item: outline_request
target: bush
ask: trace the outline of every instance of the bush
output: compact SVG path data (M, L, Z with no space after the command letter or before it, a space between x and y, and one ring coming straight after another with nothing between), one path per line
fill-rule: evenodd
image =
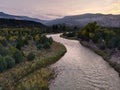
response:
M8 50L0 44L0 55L5 56L8 54Z
M8 44L6 40L4 40L0 41L0 42L3 46L7 46L7 44Z
M49 49L50 47L50 43L48 42L46 42L43 47L45 49Z
M35 59L35 54L32 52L30 52L27 57L28 61L31 61Z
M0 72L2 72L7 69L7 64L4 58L0 55Z
M23 59L23 55L21 51L17 50L13 55L14 60L15 58L15 63L20 63Z
M51 36L49 39L50 44L52 44L53 40L53 38Z
M9 49L9 54L12 55L17 51L17 50L18 49L13 46L12 45Z
M7 63L7 68L11 68L15 65L15 61L11 56L7 56L6 55L5 60Z
M43 50L43 45L42 44L38 44L37 47L37 49L41 50L42 48Z

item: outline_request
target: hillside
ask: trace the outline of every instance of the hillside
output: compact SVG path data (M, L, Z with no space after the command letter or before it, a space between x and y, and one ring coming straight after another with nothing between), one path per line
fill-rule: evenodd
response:
M34 21L37 22L46 23L46 21L45 20L41 20L36 18L32 18L27 16L19 16L7 14L3 12L0 12L0 18L9 19L24 20Z
M26 27L31 28L36 27L37 28L46 27L46 26L38 22L31 21L23 20L7 19L0 19L0 28L5 28L5 27L10 28L14 27L12 28L18 28L21 27L19 28Z
M114 27L119 28L120 26L120 15L114 15L110 14L106 15L102 14L84 14L82 15L68 16L65 17L60 19L53 20L45 24L47 25L51 25L56 24L65 23L66 25L75 26L75 25L81 27L85 26L87 23L97 21L98 25L105 27Z

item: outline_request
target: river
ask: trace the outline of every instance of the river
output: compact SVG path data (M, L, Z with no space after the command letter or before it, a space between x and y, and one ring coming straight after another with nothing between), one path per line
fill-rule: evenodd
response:
M80 41L74 40L70 40L64 39L58 36L61 34L55 34L53 35L48 35L50 36L56 41L61 43L66 47L67 51L67 52L59 61L52 65L51 64L51 68L54 68L57 73L57 75L55 79L51 81L50 87L49 85L50 90L120 90L120 78L117 72L112 68L108 65L108 63L103 60L102 57L96 54L92 51L87 48L83 47L79 42Z

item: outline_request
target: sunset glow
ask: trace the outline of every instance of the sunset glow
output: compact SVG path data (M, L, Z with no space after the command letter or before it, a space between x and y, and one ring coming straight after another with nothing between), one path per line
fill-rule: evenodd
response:
M43 19L53 19L62 17L68 15L74 15L88 13L95 13L112 14L120 14L120 1L118 0L91 0L93 1L87 0L0 0L0 11L3 12L11 14L20 15L30 16L33 17Z

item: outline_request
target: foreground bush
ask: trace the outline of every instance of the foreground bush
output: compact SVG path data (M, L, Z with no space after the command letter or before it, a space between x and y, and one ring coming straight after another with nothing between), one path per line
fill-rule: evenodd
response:
M8 50L0 44L0 55L5 56L8 54Z
M2 72L7 69L7 64L4 58L4 56L3 58L0 54L0 72Z
M23 59L23 55L21 51L17 50L13 55L14 60L15 58L15 63L20 63Z
M7 56L6 55L5 60L7 64L7 68L11 68L15 65L15 61L11 56Z
M27 60L30 61L34 60L35 58L35 54L32 52L30 52L27 57Z
M48 49L47 53L46 50L42 50L42 52L37 50L37 53L36 51L34 52L36 56L35 60L30 62L26 61L21 63L22 64L15 65L17 66L5 72L0 74L0 86L1 90L11 90L12 87L12 90L45 90L48 89L48 81L52 78L48 77L49 75L46 76L46 75L48 72L49 71L45 72L42 71L41 73L42 73L42 77L41 78L41 74L39 74L38 73L36 78L35 74L34 76L30 76L30 79L29 76L33 73L37 71L35 70L40 70L41 68L46 67L49 65L54 63L62 57L60 56L63 56L66 51L65 47L64 46L54 42L51 47L49 51ZM31 88L28 87L30 86ZM35 76L35 78L33 77ZM17 85L17 89L16 88ZM42 79L42 82L41 80ZM33 82L34 81L36 82Z

